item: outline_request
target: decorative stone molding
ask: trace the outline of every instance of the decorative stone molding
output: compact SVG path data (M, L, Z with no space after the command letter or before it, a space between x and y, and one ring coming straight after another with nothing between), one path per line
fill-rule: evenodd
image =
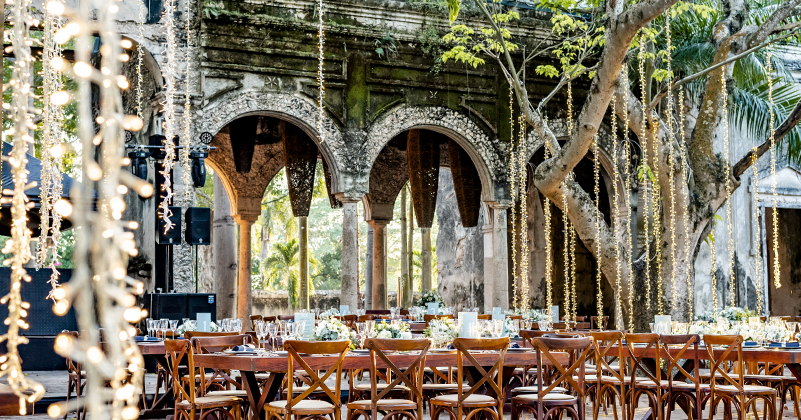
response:
M426 128L448 134L472 155L480 156L480 161L475 163L478 170L482 177L490 177L485 181L495 181L504 178L507 170L504 160L499 154L495 145L498 141L487 136L485 132L468 117L457 112L444 107L415 107L403 105L378 118L369 129L365 149L367 164L372 166L380 152L391 139L399 133L412 128Z

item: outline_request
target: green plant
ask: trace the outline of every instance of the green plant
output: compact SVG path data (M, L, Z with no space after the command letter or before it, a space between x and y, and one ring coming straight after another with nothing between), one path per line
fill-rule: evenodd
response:
M380 38L376 40L374 45L376 46L375 52L378 54L379 58L386 56L387 61L390 61L391 56L397 55L397 45L392 31L386 31Z
M433 26L427 26L424 30L420 32L417 38L422 52L425 57L431 58L434 62L430 70L430 74L438 74L442 69L443 64L442 57L444 52L443 45L439 31Z

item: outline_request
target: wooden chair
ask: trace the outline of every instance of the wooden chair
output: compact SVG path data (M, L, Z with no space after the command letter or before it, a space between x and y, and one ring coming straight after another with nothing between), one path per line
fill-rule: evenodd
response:
M263 319L262 315L252 315L251 317L250 315L251 328L254 332L256 329L256 325L258 321L263 321Z
M357 318L357 322L366 322L373 321L375 320L375 316L370 314L366 314L364 315L359 315Z
M801 382L793 376L788 376L786 377L782 377L782 382L779 391L781 396L780 401L778 418L781 419L783 416L784 408L787 402L787 394L789 392L793 400L793 409L796 418L801 418Z
M587 320L587 316L576 316L574 321L577 322L586 322Z
M506 351L510 343L509 337L480 339L462 338L454 339L453 344L457 351L457 393L438 396L430 400L431 407L430 411L432 419L438 419L440 412L444 410L449 413L452 419L459 420L463 419L469 420L478 413L483 413L493 420L502 420L502 413L505 396L503 389L503 363ZM498 351L498 357L492 367L487 371L473 356L470 352L472 350L485 351ZM463 390L465 379L463 375L465 369L464 362L465 358L481 377L467 391ZM486 386L496 395L494 396L481 394L477 392ZM465 410L470 411L465 418L463 415Z
M354 329L358 318L357 315L344 315L342 316L333 316L332 318L340 320L346 326L351 329Z
M424 321L427 328L429 323L429 322L434 319L454 319L454 315L452 314L437 315L433 315L425 314L424 317Z
M241 335L236 332L212 332L192 331L188 331L183 335L187 340L191 340L198 337L214 337L233 336Z
M606 411L606 403L611 400L614 418L618 420L617 401L621 404L622 420L627 420L627 407L624 387L625 381L620 364L624 359L623 333L619 331L611 331L607 332L591 332L592 342L592 351L595 363L594 378L588 373L585 377L585 381L590 382L593 389L587 389L594 393L593 420L597 420L601 405ZM618 365L614 366L610 363L614 360L618 360Z
M215 396L233 396L247 399L247 392L242 389L242 385L231 377L230 371L211 367L210 372L211 376L204 378L205 382L203 385L204 395ZM235 336L201 337L192 338L191 342L196 353L201 354L209 354L218 352L249 343L251 337L248 335L237 335Z
M535 365L515 369L514 375L519 377L523 386L516 387L511 389L511 396L513 397L520 394L537 393L539 389L536 384L537 370L543 370L545 383L550 384L553 371L553 368L543 366L538 369ZM525 342L533 348L532 339L539 338L549 332L534 330L520 330L519 334ZM553 392L561 392L566 393L568 389L561 387L556 387Z
M234 396L197 396L203 393L204 375L204 369L196 369L194 365L192 347L189 340L168 340L164 342L168 365L173 382L173 387L175 402L174 419L179 420L202 420L208 418L237 420L241 418L241 407L242 399ZM181 381L182 374L181 363L186 360L187 371L191 377L185 389ZM200 393L196 388L196 381L194 377L199 374Z
M77 399L81 398L86 385L86 372L82 370L81 363L73 361L71 358L67 357L66 362L68 370L68 391L65 404L68 404L74 389ZM72 331L69 332L62 333L71 336L76 340L80 337L78 331ZM83 418L82 410L77 413L77 418ZM67 419L68 412L64 414L64 419Z
M492 315L490 314L481 314L477 315L477 317L478 320L490 320L492 319Z
M290 320L294 321L294 315L279 315L278 318L280 320L288 321Z
M262 319L263 321L268 322L275 322L278 320L277 316L263 316Z
M592 328L604 330L608 327L609 316L603 316L601 319L601 325L599 326L598 320L599 320L598 316L590 316L591 329Z
M294 372L296 363L308 376L311 382L306 390L295 397L293 389L294 385L291 379L287 381L287 399L274 401L265 406L266 419L290 420L294 418L314 418L321 420L327 417L332 417L336 420L341 420L341 408L340 391L342 375L342 363L348 351L350 342L346 340L338 341L320 341L314 342L294 340L286 340L284 347L289 354L287 372ZM317 371L311 368L300 354L316 355L323 354L338 354L338 359L322 376L318 376ZM313 400L306 398L317 390L322 390L331 402L319 400ZM333 392L324 382L333 376L335 388Z
M634 419L634 413L637 407L639 399L643 394L647 396L651 408L655 415L654 419L662 419L662 392L663 386L669 385L667 381L661 381L661 347L659 334L625 334L626 343L624 355L628 362L628 373L621 369L621 373L627 373L623 378L630 398L628 415L630 419ZM653 349L655 353L654 358L656 369L651 370L645 363L647 351ZM636 376L638 372L642 372L646 376ZM636 344L643 345L637 348Z
M370 349L371 361L370 388L370 399L356 400L347 404L347 420L354 420L362 416L367 420L377 420L379 411L389 413L383 418L392 417L401 418L422 419L424 398L421 389L426 356L431 343L429 339L415 339L407 340L370 338L365 341L365 348ZM385 350L400 351L420 351L411 364L403 370L399 369L385 354ZM391 373L386 377L393 377L392 382L385 384L378 384L378 368L376 355ZM403 385L403 389L409 398L405 399L387 399L399 385Z
M537 376L537 384L539 391L535 394L524 394L513 397L511 419L518 420L524 409L535 414L537 419L549 419L553 413L559 413L559 419L565 411L570 413L573 419L584 420L584 382L586 358L591 350L591 340L585 337L577 338L548 338L542 337L532 339L532 344L536 350L537 366L545 366L546 360L558 369L558 376L551 384L546 386L541 369ZM555 350L562 351L567 350L577 355L568 368L561 365L551 353ZM575 395L552 392L559 384L564 384L574 390Z
M746 420L749 407L753 407L754 413L758 412L756 402L762 399L766 411L764 420L777 420L776 405L777 392L774 388L756 385L746 385L744 377L745 367L742 357L742 349L743 337L738 335L703 335L710 364L710 371L711 375L709 400L710 419L720 402L725 402L725 413L730 413L731 405L735 406L740 420ZM725 366L727 359L732 352L736 352L737 356L735 363L736 376L732 378L726 371ZM715 346L726 346L716 358L715 351ZM720 380L722 384L716 384ZM770 417L766 416L770 412Z
M677 402L683 400L687 408L686 413L689 420L702 420L702 410L706 395L709 391L709 386L701 383L701 379L698 370L699 365L698 349L701 336L694 334L688 335L661 335L660 340L665 349L666 361L666 370L668 378L668 387L663 387L667 392L667 405L666 420L669 420ZM681 362L683 360L692 360L695 368L692 374L688 373ZM675 356L671 355L669 345L682 346ZM675 369L680 377L682 377L689 381L675 381L672 373ZM691 348L693 356L689 359L683 355Z

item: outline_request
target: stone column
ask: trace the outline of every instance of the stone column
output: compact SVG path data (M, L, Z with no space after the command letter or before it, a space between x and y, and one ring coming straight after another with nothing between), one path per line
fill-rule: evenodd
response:
M358 237L358 201L342 200L343 206L342 241L341 276L341 289L340 304L349 306L351 313L355 313L359 303L357 289L359 260Z
M366 249L365 276L365 309L372 309L372 294L373 272L373 247L374 239L372 226L368 226Z
M482 228L484 249L483 255L484 259L484 313L491 313L494 293L494 265L493 226L493 217L494 213L493 209L488 206L484 206L484 224Z
M508 206L495 204L493 207L493 265L493 276L494 280L490 286L495 289L492 298L492 307L501 307L504 311L508 309L509 305L508 286L508 255L507 224L507 214L506 210Z
M372 292L372 309L387 309L386 294L386 278L385 239L385 229L389 221L387 220L370 220L368 223L373 227L373 237Z
M298 243L299 247L299 263L300 267L299 272L300 281L299 294L299 309L310 310L309 281L309 272L308 233L308 218L305 216L301 216L297 218L299 231L298 230L299 239Z
M244 319L244 322L249 322L249 318L251 313L251 229L258 215L244 214L239 213L233 217L239 226L240 230L239 239L239 259L237 289L237 306L236 317Z
M401 191L401 202L400 206L401 210L400 216L401 232L401 280L399 284L400 288L398 296L398 306L400 307L409 308L411 301L411 289L409 286L409 270L410 266L409 265L407 239L406 192L406 187L404 186Z
M219 176L216 173L213 177L214 183L213 239L211 246L213 250L213 271L212 276L213 290L216 294L217 319L230 318L235 315L236 295L237 261L236 232L235 223L231 213L231 206L227 193Z
M432 288L432 264L431 241L431 228L422 227L420 228L422 237L421 262L421 293L429 292Z

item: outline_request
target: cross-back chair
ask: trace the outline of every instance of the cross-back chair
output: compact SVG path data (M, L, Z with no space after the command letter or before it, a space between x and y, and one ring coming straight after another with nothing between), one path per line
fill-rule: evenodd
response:
M355 325L358 319L357 315L343 315L339 316L333 316L332 318L340 320L343 324L352 329L355 328Z
M256 325L259 321L263 321L263 316L261 315L252 315L251 317L250 315L251 329L255 331L256 329Z
M214 332L192 331L188 331L184 333L184 337L188 340L192 340L193 338L200 337L211 337L232 336L236 336L241 334L237 332Z
M554 367L544 366L536 367L535 365L531 365L515 369L514 375L519 376L521 382L523 386L516 387L511 390L511 397L521 394L532 393L536 393L539 389L537 385L537 372L543 370L544 380L546 384L550 384L552 375L554 371ZM533 348L532 339L543 337L548 331L528 330L520 330L519 334L524 341L524 345L527 344ZM566 393L567 389L563 387L557 387L552 391Z
M599 321L599 317L597 316L590 316L591 329L592 328L603 330L605 330L607 326L609 320L609 316L604 316L600 318L600 324Z
M283 345L288 354L288 362L287 372L293 372L297 369L302 370L309 379L308 387L300 394L295 395L293 380L287 380L286 399L273 401L264 407L267 414L266 419L290 420L295 416L299 418L315 418L320 419L333 416L334 420L341 420L341 403L340 394L342 374L342 364L350 346L350 341L346 340L336 341L311 341L287 340ZM318 376L318 371L310 367L301 354L306 355L336 354L338 357L334 364L328 368L322 376ZM321 389L329 400L312 400L308 398L313 393ZM324 382L331 377L335 385L333 390Z
M622 420L628 420L627 407L624 389L625 381L620 364L624 357L623 333L619 331L608 331L604 332L591 332L593 357L595 364L594 376L588 373L584 380L591 383L588 392L594 392L593 419L597 420L601 405L606 410L606 403L611 401L614 419L618 419L617 402L621 405ZM617 366L611 363L617 359Z
M422 420L424 398L421 387L423 379L426 356L431 343L429 339L380 339L370 338L365 341L364 347L370 350L371 362L370 389L370 399L362 399L353 401L347 404L347 420L354 420L362 416L367 420L377 420L379 411L389 413L383 418L404 416L408 418ZM388 351L419 351L411 364L403 370L399 369L384 353ZM387 378L394 378L391 382L384 384L378 384L379 359L390 373ZM399 386L407 398L391 399L387 398L397 392Z
M660 335L651 333L637 334L625 334L626 342L624 356L628 362L628 372L623 378L629 394L628 418L632 420L640 398L643 394L648 398L649 404L657 419L662 419L662 386L667 385L667 381L662 382L661 373L661 352ZM654 360L654 368L646 364L648 360ZM647 357L647 352L654 351L654 358ZM645 376L636 376L641 371ZM621 367L621 373L625 372Z
M193 357L193 349L189 340L183 339L179 340L168 340L164 342L168 365L172 379L175 402L174 419L179 420L202 420L208 418L226 418L232 420L239 420L241 416L241 407L242 399L234 396L197 396L203 393L204 379L204 370L195 368ZM185 374L181 366L186 366L186 374L190 375L190 380L186 381L186 388L180 378ZM198 382L194 377L199 374L201 378ZM197 381L201 389L197 390Z
M204 376L205 383L203 385L205 395L215 395L234 396L242 398L247 398L247 392L243 390L241 384L231 377L230 370L214 368L210 368L209 371L210 376ZM252 338L248 335L236 335L234 336L204 337L196 337L191 340L195 353L202 354L210 354L226 350L249 343Z
M722 401L725 405L725 412L729 415L732 404L736 408L739 420L745 420L750 406L757 415L757 401L762 400L765 408L765 418L772 420L777 419L776 406L777 391L773 388L757 385L746 385L744 376L745 366L742 357L742 349L743 337L738 335L703 335L710 366L711 379L709 384L710 418L715 412L717 407ZM736 373L730 375L725 366L733 353L737 355L734 362Z
M660 339L664 348L668 385L662 388L668 392L666 403L667 405L666 420L669 420L677 402L684 401L689 420L700 420L702 416L702 408L710 386L702 383L698 372L699 362L699 350L700 336L696 334L688 334L686 335L661 335ZM693 361L693 373L687 371L682 361ZM672 373L675 369L678 376L687 380L677 381ZM675 355L671 354L671 345L677 348ZM692 353L688 356L684 356L688 351Z
M68 372L68 392L66 400L66 403L69 403L73 389L76 393L76 398L81 399L86 384L85 375L86 377L86 372L82 370L81 363L75 361L71 358L67 356L66 361ZM79 333L76 331L72 331L62 333L73 337L75 339L79 339ZM80 410L77 414L77 418L84 418ZM67 419L68 412L66 412L63 419Z
M544 376L541 369L537 376L538 393L534 394L524 394L513 397L511 419L518 420L523 411L529 411L535 414L536 418L544 420L557 413L561 414L566 411L570 413L573 419L584 420L584 380L586 359L591 350L591 340L585 337L569 338L551 338L542 337L532 339L532 344L536 352L537 366L544 366L549 363L557 368L556 378L549 385L545 385ZM568 367L562 366L552 353L557 351L566 351L576 354ZM555 391L558 385L563 385L574 390L575 396Z
M432 419L437 419L441 411L447 411L453 420L469 420L479 413L485 413L491 420L501 420L505 394L503 390L503 363L506 351L510 343L509 337L497 338L476 339L468 338L455 338L453 344L457 351L457 393L438 396L430 400L431 407L430 411ZM488 371L476 360L470 351L498 351L498 358ZM464 391L464 363L465 359L470 364L466 367L476 370L480 377L468 390ZM481 394L477 392L486 386L495 396ZM463 416L466 409L468 411L467 416Z

